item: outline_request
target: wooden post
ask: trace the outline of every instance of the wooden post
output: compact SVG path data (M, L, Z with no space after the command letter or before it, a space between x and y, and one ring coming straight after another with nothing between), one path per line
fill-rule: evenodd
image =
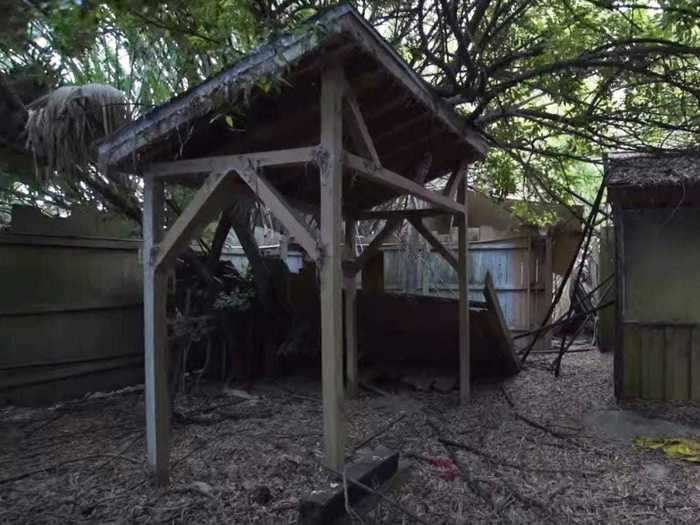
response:
M539 320L540 324L545 324L549 321L546 317L550 306L553 300L553 248L552 231L548 229L545 241L545 257L543 274L544 280L544 291L545 301L543 311L543 317ZM543 337L544 342L543 344L544 350L549 351L551 347L552 337L552 333L549 329Z
M345 338L345 359L346 387L347 397L352 398L357 397L358 387L358 362L357 345L356 296L356 272L351 270L344 273L345 301L344 314L345 312L345 324L344 328ZM354 256L355 226L355 221L347 220L345 227L345 255L348 259Z
M378 293L384 292L384 252L379 251L362 267L361 276L362 288L363 292Z
M526 281L525 283L526 289L526 326L528 331L532 330L533 315L532 294L531 288L532 282L532 269L531 265L532 255L532 233L528 230L527 237L527 246L524 276Z
M344 463L344 434L342 414L343 381L342 342L342 279L340 246L342 235L342 181L343 159L342 126L342 91L343 71L336 66L323 70L321 93L321 143L322 153L320 161L321 229L322 254L320 263L322 382L325 458L325 465L338 471Z
M155 249L163 234L164 187L162 182L147 174L144 178L143 244L144 286L144 325L145 377L146 435L148 463L154 474L159 485L167 485L169 474L169 419L167 337L166 319L167 275L164 268L158 268L154 261Z
M279 256L281 260L284 264L288 266L288 250L289 238L287 234L281 234L279 240Z
M464 171L463 180L459 183L458 200L464 207L464 213L456 217L458 224L458 256L459 320L459 369L460 391L460 403L467 403L470 398L470 338L469 315L469 294L468 225L466 182L466 171Z
M625 395L624 387L625 371L624 347L626 338L624 333L625 311L625 271L624 248L624 218L621 205L613 201L613 221L615 240L615 291L616 295L615 308L614 377L614 393L617 400L623 399ZM646 387L641 380L640 393Z

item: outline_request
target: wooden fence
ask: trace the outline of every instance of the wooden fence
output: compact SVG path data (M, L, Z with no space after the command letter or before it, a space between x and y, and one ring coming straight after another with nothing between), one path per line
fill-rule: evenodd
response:
M54 401L79 395L89 391L114 389L127 384L143 381L143 337L142 268L138 261L140 241L11 233L0 233L0 368L0 402L25 403L29 404Z
M486 272L490 271L506 323L513 333L528 331L539 325L548 308L547 293L551 294L551 269L547 284L545 241L526 236L507 239L470 242L469 251L469 279L470 301L484 301L483 294ZM428 245L422 244L414 251L406 244L388 244L384 246L385 291L451 297L457 297L457 278L455 272L440 255L429 249ZM450 246L451 250L456 253L456 246Z

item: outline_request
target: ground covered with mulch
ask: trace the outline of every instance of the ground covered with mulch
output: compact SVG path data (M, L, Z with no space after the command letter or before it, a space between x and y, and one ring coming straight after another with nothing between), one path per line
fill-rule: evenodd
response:
M348 454L380 444L402 452L402 482L385 494L395 505L384 501L363 519L366 523L417 523L441 524L482 523L700 523L700 466L667 459L656 451L637 449L630 443L605 440L582 424L583 415L592 410L616 407L612 393L612 356L590 351L567 355L558 380L546 369L552 355L534 356L525 370L505 383L475 383L472 401L462 408L455 393L414 392L405 387L384 386L387 396L373 390L346 404L345 413L349 437ZM172 440L172 481L166 489L153 486L146 470L142 391L133 389L40 409L11 407L0 409L0 523L296 523L298 499L338 481L320 465L322 429L319 381L298 376L255 384L248 394L210 384L178 400ZM633 407L700 427L700 409L684 405L667 407Z

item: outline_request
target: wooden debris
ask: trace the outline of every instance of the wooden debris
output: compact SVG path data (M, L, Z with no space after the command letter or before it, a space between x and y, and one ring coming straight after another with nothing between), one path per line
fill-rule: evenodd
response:
M348 500L347 504L351 506L367 495L367 491L363 489L363 486L380 484L388 480L397 472L399 453L380 446L364 459L345 466L344 477L348 482L348 486L338 483L336 487L326 490L314 492L307 498L300 500L298 525L324 525L344 515L346 510L346 492Z

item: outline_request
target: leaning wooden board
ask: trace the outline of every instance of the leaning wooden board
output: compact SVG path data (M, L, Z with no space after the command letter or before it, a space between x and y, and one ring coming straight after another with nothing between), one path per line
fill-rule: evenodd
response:
M456 370L458 359L458 300L449 298L402 294L358 292L358 305L359 350L363 361L373 363L424 363L432 367ZM510 376L518 372L519 364L513 349L511 334L505 324L498 303L487 286L485 291L486 303L470 302L471 358L473 376Z

